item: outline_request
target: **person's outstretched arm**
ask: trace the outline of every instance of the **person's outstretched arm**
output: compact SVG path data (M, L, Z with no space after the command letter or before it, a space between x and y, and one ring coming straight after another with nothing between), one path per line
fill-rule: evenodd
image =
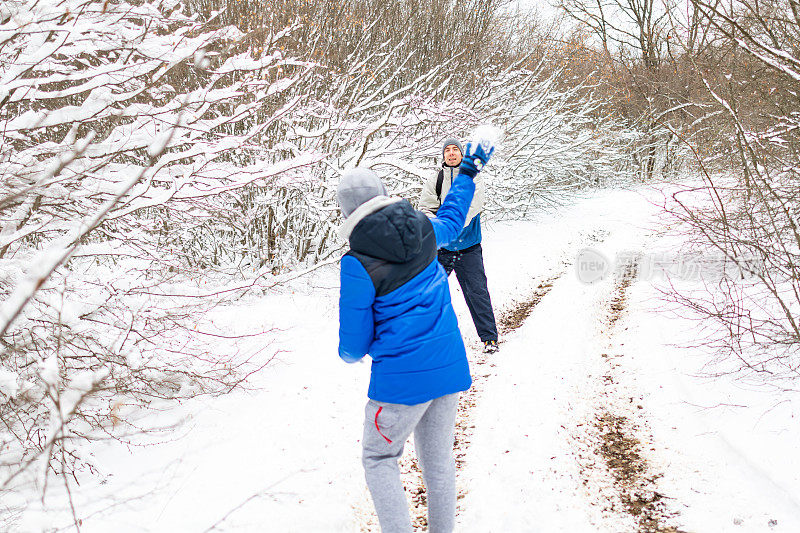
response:
M359 261L353 256L345 255L341 261L339 312L339 356L348 363L353 363L362 359L368 352L374 337L374 320L372 306L375 296L374 285L369 275Z
M471 204L475 190L474 179L489 159L494 151L494 147L490 147L488 154L480 144L473 148L472 143L467 143L466 152L459 167L459 172L435 217L431 219L438 247L444 246L459 236L463 229L467 213Z

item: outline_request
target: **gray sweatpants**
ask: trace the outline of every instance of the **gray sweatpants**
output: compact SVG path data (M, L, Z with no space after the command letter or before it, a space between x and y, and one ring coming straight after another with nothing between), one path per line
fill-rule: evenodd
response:
M428 512L428 531L435 533L450 533L454 527L456 501L455 478L455 464L453 453L455 422L458 400L458 393L437 398L425 403L413 405L394 404L369 400L365 409L365 421L363 441L363 462L367 484L371 494L383 533L409 533L413 531L397 462L402 455L405 443L412 432L427 492Z

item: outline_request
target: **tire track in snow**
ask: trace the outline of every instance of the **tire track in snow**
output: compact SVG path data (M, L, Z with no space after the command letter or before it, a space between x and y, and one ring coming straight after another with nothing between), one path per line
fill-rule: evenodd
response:
M581 425L585 433L576 437L591 456L577 452L585 485L592 479L600 479L600 484L605 486L593 496L601 501L604 511L608 513L626 513L631 516L636 524L637 532L648 533L682 533L676 527L666 524L678 514L669 510L665 502L666 496L657 491L657 481L662 475L654 470L648 461L644 450L647 442L652 442L652 437L646 427L646 420L640 404L632 411L634 396L629 395L633 392L620 387L615 371L620 365L612 360L623 355L600 354L609 366L601 378L604 400L595 407L594 420ZM638 263L635 259L628 262L622 270L622 276L617 280L609 306L609 311L605 331L609 340L613 337L615 326L627 309L628 290L638 275Z

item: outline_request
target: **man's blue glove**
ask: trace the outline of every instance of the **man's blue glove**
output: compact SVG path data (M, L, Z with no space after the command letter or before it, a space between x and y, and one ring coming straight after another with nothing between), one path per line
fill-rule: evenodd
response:
M474 179L489 160L495 149L493 145L486 141L480 143L476 143L473 148L473 142L468 142L459 169L459 173L464 174Z

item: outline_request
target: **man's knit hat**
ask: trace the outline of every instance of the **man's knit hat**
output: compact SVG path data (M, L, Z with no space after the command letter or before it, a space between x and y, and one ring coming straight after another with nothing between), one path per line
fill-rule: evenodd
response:
M448 138L443 142L442 149L442 153L444 158L444 151L446 147L450 145L454 145L458 148L463 158L464 153L464 149L461 143L458 139L454 138Z
M376 174L371 170L364 168L356 168L344 172L338 185L337 196L340 207L345 218L349 217L351 213L364 203L378 196L388 196L387 189Z

